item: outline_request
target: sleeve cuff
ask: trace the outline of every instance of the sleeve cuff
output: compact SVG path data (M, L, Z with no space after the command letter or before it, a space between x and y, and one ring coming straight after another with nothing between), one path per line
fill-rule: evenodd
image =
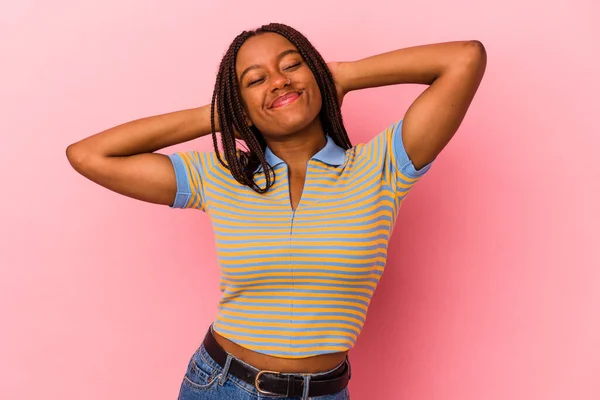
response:
M430 168L433 163L433 161L418 170L415 167L412 161L409 157L404 146L402 135L402 131L403 119L394 127L392 143L393 143L393 149L396 160L396 162L401 173L412 178L418 178L424 175Z
M169 208L185 208L189 202L192 195L189 184L188 176L186 170L184 163L180 155L176 154L172 154L168 156L171 161L175 171L177 186L177 190L175 198L173 203Z

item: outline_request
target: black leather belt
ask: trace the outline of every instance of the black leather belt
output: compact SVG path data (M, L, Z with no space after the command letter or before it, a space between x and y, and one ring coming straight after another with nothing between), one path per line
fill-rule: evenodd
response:
M297 373L281 373L274 371L257 370L232 357L228 373L254 386L260 394L274 396L287 397L302 396L304 387L304 375ZM309 384L309 396L314 397L332 394L340 392L347 386L351 376L351 370L348 357L345 362L332 371L322 375L312 375ZM221 367L225 367L228 354L218 343L212 334L212 325L204 339L203 344L207 352Z

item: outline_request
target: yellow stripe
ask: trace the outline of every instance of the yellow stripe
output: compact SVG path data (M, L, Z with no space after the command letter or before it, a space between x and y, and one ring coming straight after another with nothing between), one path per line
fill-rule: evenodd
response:
M228 309L249 310L265 312L284 312L286 313L299 312L319 314L332 312L339 313L351 314L366 318L367 306L356 303L337 301L305 301L300 304L300 300L291 302L288 306L283 300L276 301L279 306L269 305L255 305L252 303L259 303L259 301L241 301L247 299L235 299L235 301L222 301L218 304ZM365 311L335 307L338 306L351 306L361 308ZM301 307L301 305L305 305L324 304L322 308ZM273 301L260 301L260 303L273 303Z
M198 173L198 169L194 163L193 154L198 152L186 152L184 153L179 153L184 164L190 188L192 195L184 207L189 208L198 208L200 201L200 196L198 192L200 178Z
M373 292L373 290L360 288L346 287L341 288L338 286L324 286L302 285L302 283L308 283L323 282L322 280L316 279L294 279L294 284L282 285L264 285L261 283L270 282L280 282L282 279L267 279L259 281L261 284L251 284L243 285L243 287L237 285L235 281L227 279L222 279L235 286L228 291L232 293L250 289L254 290L261 289L299 289L328 290L326 289L335 290L342 290L350 292L362 293L366 293L370 296ZM337 282L338 284L349 285L364 285L364 283L360 282L332 281L334 282L326 281L329 283ZM372 282L367 283L375 289L377 285Z
M357 242L337 241L327 241L327 246L337 246L341 247L352 246L357 246ZM271 249L274 243L270 242L252 242L252 248L260 249L262 248L267 249ZM219 243L218 247L222 249L229 249L227 248L240 249L240 243L234 243L230 244L226 243ZM376 239L369 241L368 246L380 244L387 245L388 240L384 239ZM302 241L302 246L316 246L323 245L323 242L315 241ZM239 239L245 243L250 243L250 239L243 237ZM285 237L285 244L289 243L289 237ZM368 245L365 243L360 243L360 245Z
M359 311L347 309L340 309L332 307L319 309L315 308L305 308L293 306L285 307L271 307L257 306L245 305L234 303L227 303L227 308L220 308L225 311L233 309L240 310L246 310L268 312L282 312L286 313L293 312L314 313L316 314L332 312L350 314L365 318L365 314ZM338 316L331 316L328 318L338 318ZM271 316L271 314L263 314L266 316ZM256 314L256 316L264 316L259 314ZM289 314L285 317L289 318ZM298 316L294 315L294 319ZM220 304L223 306L226 304Z
M360 333L360 329L353 325L340 323L302 323L294 322L296 323L276 322L265 322L246 320L241 321L241 320L229 318L219 312L217 320L226 321L233 323L259 327L273 327L302 329L307 328L341 328L350 329L354 331L358 334Z
M380 275L375 274L353 275L339 274L335 274L324 272L304 272L294 271L294 276L315 276L334 277L338 277L343 276L344 278L357 280L358 281L369 278L380 280ZM272 272L253 274L245 274L240 276L233 276L226 273L226 271L222 271L221 275L224 277L230 277L233 281L237 277L237 279L247 279L264 277L285 276L289 276L289 272Z
M386 257L374 257L368 260L358 260L329 257L307 257L294 255L292 258L294 263L293 268L296 269L300 268L322 270L326 268L333 271L364 272L375 270L379 270L383 271L384 266L352 267L335 266L327 265L305 265L298 263L302 261L311 262L318 262L322 264L326 264L336 262L351 265L355 264L360 265L367 263L377 262L386 263ZM246 265L248 260L220 260L220 264L223 269L228 272L244 272L285 268L290 268L289 260L282 261L282 264L271 265L267 266L263 265L259 266L245 267L230 267L230 265Z
M277 227L264 224L264 227L258 228L237 229L228 227L214 226L214 231L218 233L221 232L228 233L244 233L253 238L258 236L255 234L266 233L273 233L278 237L289 238L289 232L287 228L293 228L293 237L298 237L298 233L308 233L317 232L321 230L310 227L297 227L290 224ZM355 227L353 226L335 226L336 230L344 230L348 231L365 230L375 228L385 229L385 232L390 232L392 226L390 221L380 220L371 223ZM331 229L334 222L325 222ZM370 234L362 231L359 235L364 236ZM335 233L335 237L342 237L340 234ZM229 240L235 240L235 238L229 237ZM228 224L229 222L225 220L224 225ZM329 234L326 236L330 237L334 234ZM310 237L319 237L315 235ZM279 228L279 230L275 230L275 228Z
M393 213L388 210L381 210L375 213L363 217L362 214L358 214L350 215L350 218L340 218L339 222L337 221L331 221L325 222L329 225L336 223L337 224L347 225L370 221L380 217L393 217ZM316 220L314 216L304 216L301 214L295 218L293 224L294 228L313 227L323 228L324 222L322 221ZM290 217L283 219L287 222L276 222L259 225L269 228L286 228L290 227ZM245 219L238 222L236 221L222 221L217 219L218 222L231 226L247 227L248 223ZM391 226L390 221L381 220L367 225L362 225L359 227L348 227L348 229L363 228L373 226L376 224L385 224ZM257 220L264 221L264 217ZM226 214L222 215L232 217L229 215Z
M367 233L342 233L336 234L336 238L362 238L364 239L381 235L385 235L390 233L390 229L379 229L379 230ZM294 233L293 237L296 239L305 239L328 238L332 236L328 234L298 234ZM215 227L215 237L218 239L234 240L237 238L232 238L231 236L218 234L222 232L228 233L231 232L240 232L236 230L221 229L217 230ZM270 235L251 235L251 239L282 239L282 234L278 233ZM249 238L240 237L239 240L247 242ZM366 241L362 243L367 243Z
M217 253L221 256L229 256L234 255L237 257L242 257L263 256L268 255L273 256L275 255L290 256L290 249L288 245L288 248L260 249L256 250L240 251L233 252L229 251L218 251ZM373 255L381 253L386 254L386 248L381 248L358 250L348 248L346 249L340 249L337 253L347 255ZM297 248L295 245L293 249L294 253L321 254L332 254L332 249L307 249L303 247L305 246L302 242Z
M356 340L358 336L357 334L344 331L340 331L332 329L324 330L319 330L304 332L298 331L297 325L291 324L294 329L293 333L294 337L303 336L333 335L346 336ZM219 320L215 321L216 326L218 326L228 330L239 332L243 332L253 334L259 334L288 335L292 332L288 331L279 331L271 330L267 331L259 329L251 329L228 325L224 324ZM329 324L326 328L330 328Z
M367 309L366 305L351 300L356 300L369 302L369 296L364 296L348 294L324 293L302 293L302 296L307 297L318 297L318 300L294 299L289 292L272 292L266 293L262 292L256 293L232 292L228 290L226 294L221 299L221 301L235 300L236 301L251 303L281 303L287 300L275 299L254 299L249 297L269 296L278 297L276 296L282 297L289 296L289 303L298 304L321 304L326 301L328 304L351 305L362 308ZM348 301L336 300L328 300L327 297L349 299ZM239 293L243 293L245 297L240 299Z
M318 315L304 316L294 315L295 320L325 320L332 319L349 321L354 322L362 326L362 321L359 319L346 316L320 316ZM241 312L237 312L225 309L221 309L220 312L227 315L243 317L249 319L252 317L263 319L270 319L279 320L286 319L286 316L266 315L252 315L252 316L247 313Z

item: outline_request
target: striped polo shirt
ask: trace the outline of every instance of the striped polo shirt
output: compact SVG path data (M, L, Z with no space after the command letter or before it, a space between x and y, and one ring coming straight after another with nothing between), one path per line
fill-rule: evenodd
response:
M369 303L384 270L388 244L400 206L410 190L432 164L416 171L403 146L401 121L390 126L367 143L343 150L328 136L326 146L308 161L305 184L297 210L292 210L290 203L287 165L268 148L265 153L266 160L275 170L275 183L266 194L260 194L238 183L219 162L214 152L180 152L169 155L177 177L177 193L172 208L194 208L207 212L213 224L220 275L220 287L222 294L213 327L219 334L244 347L260 353L286 358L297 358L347 350L353 347L364 324ZM259 186L265 187L264 173L260 168L255 175Z

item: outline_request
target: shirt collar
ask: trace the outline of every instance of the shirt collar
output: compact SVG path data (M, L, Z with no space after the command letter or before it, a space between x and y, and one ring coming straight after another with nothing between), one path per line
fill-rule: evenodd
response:
M327 142L325 146L311 158L322 162L331 166L339 166L344 164L345 160L345 153L344 149L337 145L330 136L326 136ZM274 154L268 146L265 152L265 159L272 168L280 164L284 163L284 161ZM257 169L257 171L263 170L262 169L261 165Z

